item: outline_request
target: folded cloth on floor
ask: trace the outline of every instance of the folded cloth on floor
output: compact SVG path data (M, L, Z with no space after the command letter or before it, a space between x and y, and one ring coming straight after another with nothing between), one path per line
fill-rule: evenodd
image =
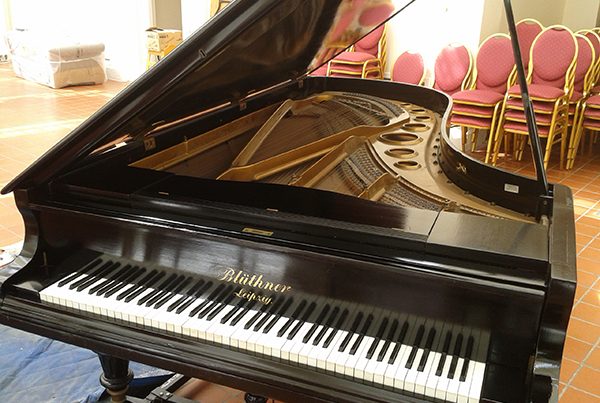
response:
M73 38L25 30L16 30L7 33L6 38L10 50L13 69L17 76L54 88L61 88L66 86L103 83L106 79L106 74L104 62L104 43L85 43Z
M91 351L0 325L0 393L2 403L41 402L82 402L89 403L98 401L104 389L99 382L101 367L97 355ZM135 377L134 382L142 382L150 377L162 377L170 372L135 363L129 363Z

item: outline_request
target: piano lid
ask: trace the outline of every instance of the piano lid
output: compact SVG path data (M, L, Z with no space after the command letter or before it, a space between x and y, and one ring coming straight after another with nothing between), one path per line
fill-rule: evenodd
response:
M98 148L111 143L124 136L135 138L146 133L155 126L180 119L219 105L240 100L250 94L290 80L296 80L323 64L416 0L405 0L396 10L390 0L237 0L208 22L179 46L167 57L132 83L2 189L3 195L17 188L25 188L41 184L64 172Z

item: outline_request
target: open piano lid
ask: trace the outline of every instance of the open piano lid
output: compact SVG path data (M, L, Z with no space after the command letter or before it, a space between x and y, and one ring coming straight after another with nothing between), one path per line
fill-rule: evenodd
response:
M174 50L170 55L131 84L62 140L2 189L3 195L17 188L26 188L44 183L71 168L95 150L125 136L136 140L158 125L174 121L222 104L239 101L250 94L290 80L296 80L323 64L416 0L407 0L396 9L390 0L237 0L212 19Z

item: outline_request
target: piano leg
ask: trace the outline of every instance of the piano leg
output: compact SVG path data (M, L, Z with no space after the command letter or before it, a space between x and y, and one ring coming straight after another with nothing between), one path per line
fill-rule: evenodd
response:
M113 356L97 353L99 357L103 372L100 376L100 384L105 387L113 403L121 403L126 401L126 394L129 386L129 382L133 379L133 372L128 367L129 361L118 358Z
M269 399L261 396L255 395L248 393L246 393L244 397L245 403L267 403Z

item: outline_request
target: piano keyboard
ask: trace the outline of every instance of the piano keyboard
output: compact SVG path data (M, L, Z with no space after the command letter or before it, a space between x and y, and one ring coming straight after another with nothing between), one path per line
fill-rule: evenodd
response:
M486 357L489 336L483 332L424 318L319 297L294 295L274 295L270 305L235 297L238 286L190 275L149 268L100 257L79 270L51 284L40 292L41 301L75 311L99 315L107 319L168 332L277 360L289 364L307 367L364 383L432 399L455 402L479 402L486 365L473 357Z

